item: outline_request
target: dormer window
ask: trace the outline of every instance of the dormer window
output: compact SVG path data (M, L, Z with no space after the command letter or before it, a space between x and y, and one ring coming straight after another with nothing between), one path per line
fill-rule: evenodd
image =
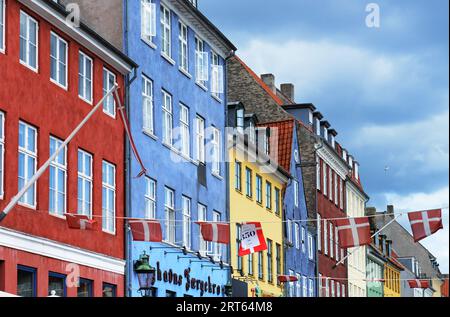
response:
M316 133L319 137L321 135L320 128L321 124L320 126L320 121L317 117L316 120Z
M334 134L333 136L332 134L330 138L332 147L335 148L336 143L335 138Z
M266 155L269 155L270 153L270 130L268 127L264 136L264 151Z
M244 120L245 122L244 113L244 109L242 108L240 108L236 110L236 127L238 132L243 134L244 132Z
M308 112L309 116L309 124L312 125L313 125L314 122L313 113L314 112L310 111Z
M345 150L343 150L342 153L343 160L347 162L348 156L347 151Z
M359 179L359 164L357 163L355 163L355 177L358 181Z
M248 133L249 140L251 143L255 143L256 141L256 132L255 125L252 119L251 121L250 119L249 123L248 130L247 134Z

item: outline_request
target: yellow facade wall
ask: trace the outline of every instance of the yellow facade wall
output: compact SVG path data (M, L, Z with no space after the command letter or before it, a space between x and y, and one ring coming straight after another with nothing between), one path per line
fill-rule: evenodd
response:
M263 297L278 297L283 295L283 290L281 286L277 285L277 248L279 252L278 256L279 260L279 274L284 274L283 239L282 191L286 184L276 173L272 174L262 174L257 163L248 162L240 152L235 150L230 150L229 156L230 160L230 203L231 239L231 262L234 269L234 278L248 281L248 295L252 296L252 291L257 285L261 289ZM272 270L271 279L269 279L268 268L268 250L263 252L263 279L259 278L258 263L259 253L253 254L253 270L249 270L249 256L241 257L243 277L238 270L238 247L239 243L237 233L237 225L244 222L261 222L265 239L272 241ZM271 182L272 188L272 210L266 209L266 182ZM256 174L262 177L262 204L258 203L256 197ZM252 197L247 197L246 182L246 172L247 168L251 171L252 187ZM241 162L241 190L236 189L236 161ZM278 208L280 214L276 215L276 208L275 187L279 190Z
M384 297L401 297L401 291L400 272L399 270L389 264L385 264L385 274L384 293Z

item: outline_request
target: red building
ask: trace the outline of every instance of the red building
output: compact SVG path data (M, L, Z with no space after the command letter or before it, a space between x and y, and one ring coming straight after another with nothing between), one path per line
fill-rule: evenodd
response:
M441 293L442 297L449 297L449 275L447 274L445 275L444 276L444 281L442 285L441 286Z
M113 100L109 97L102 107L90 120L38 181L0 224L0 291L25 296L47 296L54 291L60 296L123 296L125 271L124 224L120 217L124 217L124 130ZM119 87L119 95L123 98L125 77L137 66L128 58L84 25L74 27L66 22L67 11L52 1L38 0L0 0L5 13L0 21L0 32L5 40L0 43L0 212L7 205L25 183L82 120L113 86L115 80ZM64 217L66 213L85 214L97 221L97 230L70 230Z

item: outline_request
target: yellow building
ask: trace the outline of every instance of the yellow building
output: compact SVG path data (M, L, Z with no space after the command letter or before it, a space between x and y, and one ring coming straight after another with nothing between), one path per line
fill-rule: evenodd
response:
M391 257L385 265L384 272L385 283L384 284L384 297L401 297L401 287L400 274L403 269L400 263Z
M234 139L229 151L229 168L231 239L231 262L234 269L233 279L239 280L247 283L249 297L255 296L268 297L279 297L283 295L283 287L278 284L277 277L284 274L283 239L283 231L282 192L286 185L289 177L286 172L276 166L268 167L265 162L269 162L269 156L265 155L264 150L259 151L259 159L256 158L256 145L248 141L242 134L238 134ZM242 257L237 256L240 243L240 229L243 222L261 222L263 231L268 247L266 251Z

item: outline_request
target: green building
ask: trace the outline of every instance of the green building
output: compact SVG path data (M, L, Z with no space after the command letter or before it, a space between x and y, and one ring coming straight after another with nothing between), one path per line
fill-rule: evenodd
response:
M372 243L367 249L367 264L366 268L367 284L367 297L384 297L384 268L386 261L383 255L379 250L377 246Z

